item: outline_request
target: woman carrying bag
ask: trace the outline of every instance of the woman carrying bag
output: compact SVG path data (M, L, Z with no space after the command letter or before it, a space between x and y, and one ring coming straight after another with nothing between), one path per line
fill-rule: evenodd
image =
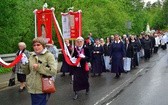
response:
M56 75L57 65L54 56L45 48L46 46L46 40L43 38L34 38L33 41L33 47L34 51L32 55L30 57L28 61L30 62L26 63L26 59L23 58L22 61L22 67L24 71L27 76L27 87L28 91L31 95L31 99L32 105L46 105L51 92L44 92L43 88L43 84L44 85L42 80L45 80L44 77L51 77ZM48 78L45 79L48 80ZM53 83L52 80L51 83Z

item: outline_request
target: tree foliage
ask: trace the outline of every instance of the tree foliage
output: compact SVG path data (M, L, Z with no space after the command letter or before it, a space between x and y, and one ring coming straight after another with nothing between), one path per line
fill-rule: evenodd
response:
M74 7L74 11L81 9L82 11L82 22L83 26L82 28L83 36L86 37L89 32L93 33L94 37L106 37L112 34L138 34L145 30L146 24L149 23L152 28L158 29L162 29L168 27L168 0L164 0L164 2L159 1L153 4L149 2L144 6L145 3L140 0L46 0L49 6L55 8L55 13L61 27L61 12L67 12L69 7ZM34 16L33 11L36 9L41 9L43 4L44 4L44 0L6 0L0 3L0 17L1 15L0 22L0 53L11 53L16 52L17 48L17 43L20 41L24 41L28 45L28 49L31 50L32 43L31 43L34 36ZM131 22L131 29L128 29L127 22Z

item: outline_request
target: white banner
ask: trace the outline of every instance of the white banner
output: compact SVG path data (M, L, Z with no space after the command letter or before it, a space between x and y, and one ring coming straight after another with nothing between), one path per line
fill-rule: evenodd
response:
M69 14L67 13L63 13L62 16L62 24L63 36L66 40L66 38L71 38L70 35L70 31L69 18Z

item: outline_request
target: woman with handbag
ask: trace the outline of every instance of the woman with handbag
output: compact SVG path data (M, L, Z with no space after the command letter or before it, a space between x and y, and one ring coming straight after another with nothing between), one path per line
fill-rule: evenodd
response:
M89 80L88 82L89 77L88 72L89 74L89 69L88 64L90 57L90 53L88 48L86 47L84 47L84 39L82 37L78 37L76 40L76 45L74 50L73 57L78 58L80 57L81 59L80 63L77 66L73 67L73 89L75 93L75 95L73 99L75 100L79 97L78 96L77 92L81 90L86 90L86 95L88 94L89 90Z
M25 63L26 60L24 58L22 59L21 60L23 64L22 67L24 71L27 76L27 87L28 91L31 95L31 99L32 105L46 105L47 103L47 101L51 93L55 91L50 92L52 91L49 90L48 92L43 90L45 89L43 88L44 84L44 80L46 80L50 77L52 78L52 76L56 75L57 65L54 56L45 48L46 46L46 40L44 38L40 38L38 37L33 39L33 47L34 51L32 55L29 58L29 62L27 63ZM53 81L52 80L48 83L53 85ZM45 79L44 78L44 77L48 77ZM48 84L45 85L49 86Z

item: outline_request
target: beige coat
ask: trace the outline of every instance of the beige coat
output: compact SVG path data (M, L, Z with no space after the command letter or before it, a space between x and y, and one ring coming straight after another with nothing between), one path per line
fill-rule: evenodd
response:
M35 53L32 54L29 59L29 63L25 65L20 66L22 67L24 72L27 76L27 88L29 93L36 94L43 93L42 90L42 86L41 77L42 75L51 76L55 76L57 72L57 63L54 58L53 53L52 55L49 51L45 51L45 52L37 56ZM33 70L33 64L37 64L38 63L39 65L38 70Z

